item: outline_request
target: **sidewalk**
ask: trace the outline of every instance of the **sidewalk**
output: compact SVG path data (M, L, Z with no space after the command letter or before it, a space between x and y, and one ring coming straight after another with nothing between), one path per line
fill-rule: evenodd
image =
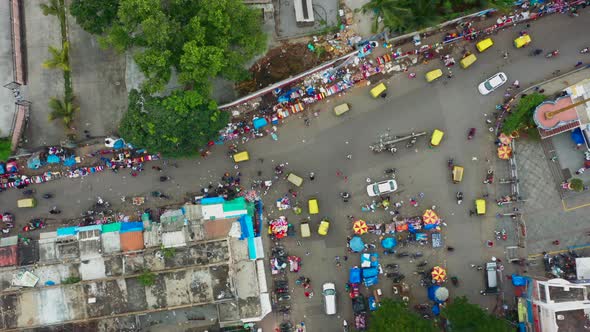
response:
M14 80L13 73L13 55L10 16L10 2L5 0L0 2L0 16L4 17L1 22L0 45L0 116L0 137L4 138L9 136L15 114L16 108L14 103L15 99L12 92L7 88L3 88L4 85L13 81Z

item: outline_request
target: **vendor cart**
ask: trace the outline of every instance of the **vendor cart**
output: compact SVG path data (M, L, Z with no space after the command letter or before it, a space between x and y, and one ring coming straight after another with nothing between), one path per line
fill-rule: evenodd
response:
M143 205L145 202L145 197L133 197L132 200L132 204L138 206Z

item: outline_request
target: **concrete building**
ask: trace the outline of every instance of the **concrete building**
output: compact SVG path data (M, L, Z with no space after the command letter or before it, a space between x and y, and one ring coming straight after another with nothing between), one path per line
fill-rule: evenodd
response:
M547 280L531 279L529 286L527 300L528 321L532 331L539 332L581 331L590 329L590 321L589 317L590 313L590 280L584 280L579 282L573 283L563 279L551 279Z
M158 222L145 218L140 222L120 222L111 224L61 228L56 232L43 233L39 241L26 245L38 248L38 259L31 266L17 266L19 253L16 237L0 245L0 329L12 329L60 326L64 328L83 327L101 331L120 330L121 326L136 327L138 323L152 326L166 312L179 311L194 325L214 331L220 327L258 321L271 311L265 277L263 260L251 259L249 239L242 233L239 219L247 215L230 218L204 220L200 205L187 204L180 209L166 212ZM226 209L247 204L242 200L237 203L222 202Z

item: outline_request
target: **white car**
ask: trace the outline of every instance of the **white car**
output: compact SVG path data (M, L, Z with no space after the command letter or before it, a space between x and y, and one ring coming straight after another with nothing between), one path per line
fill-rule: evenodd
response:
M325 313L328 315L332 315L336 314L336 295L335 284L333 283L327 282L329 283L324 283L322 287L322 293L324 297L324 305Z
M384 194L390 193L396 191L398 187L396 181L392 179L384 181L383 181L371 184L367 186L367 192L370 197L377 196Z
M503 72L499 72L488 79L481 83L478 87L479 92L483 95L486 95L492 92L507 82L507 77L505 73Z

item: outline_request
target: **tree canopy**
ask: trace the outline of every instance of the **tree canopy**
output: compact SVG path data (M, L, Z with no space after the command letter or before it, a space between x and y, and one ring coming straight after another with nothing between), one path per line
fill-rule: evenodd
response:
M77 23L86 31L93 34L101 34L105 32L105 30L111 26L116 17L120 0L72 0L70 7L70 13L75 18Z
M517 130L525 126L534 127L535 125L533 118L533 113L536 107L543 102L547 98L542 94L538 93L534 93L521 98L516 106L512 111L505 121L502 128L502 132L508 135Z
M456 332L507 332L515 330L507 322L490 314L477 305L468 302L467 297L458 297L451 302L441 311L441 316L449 320L453 331Z
M414 332L418 331L423 332L432 332L437 331L431 321L425 319L416 313L409 310L407 306L404 302L396 301L389 299L383 299L379 308L375 311L371 313L370 322L368 332Z
M121 122L119 132L124 139L138 146L145 147L172 156L189 155L194 154L210 140L216 138L218 131L224 127L229 119L229 113L218 110L216 103L204 97L197 91L189 91L179 90L166 97L154 97L140 93L136 90L132 90L129 95L129 103L127 112Z
M380 16L383 20L383 25L392 31L396 32L405 33L420 30L443 22L444 21L474 12L481 9L494 7L501 10L509 9L513 4L513 0L408 0L372 0L365 4L362 8L364 12L371 11L375 13L375 20Z
M147 78L142 87L146 92L153 93L161 91L170 78L172 69L179 73L180 82L187 86L195 88L205 92L209 91L209 80L219 75L232 80L241 80L246 78L248 73L244 66L253 56L263 51L266 44L266 37L262 30L258 12L245 6L241 0L193 1L189 0L119 0L117 15L105 36L101 38L101 43L120 51L131 49L134 53L134 59Z

